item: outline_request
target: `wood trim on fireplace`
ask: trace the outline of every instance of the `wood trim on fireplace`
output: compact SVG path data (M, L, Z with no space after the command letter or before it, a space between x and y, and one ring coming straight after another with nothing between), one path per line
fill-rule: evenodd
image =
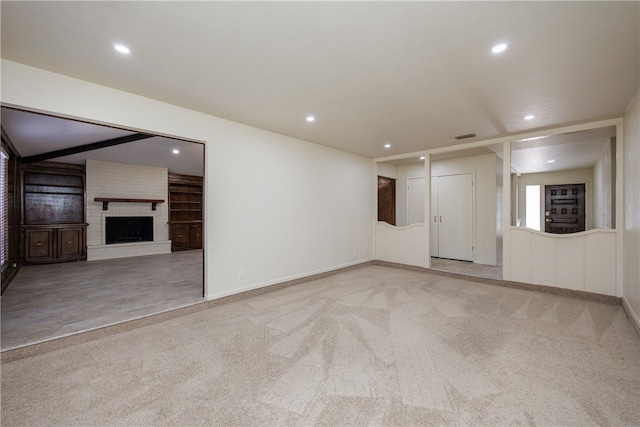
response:
M151 203L152 210L155 211L157 203L164 203L164 200L156 199L142 199L120 198L94 198L94 202L103 202L103 210L108 210L108 205L110 202L133 203Z

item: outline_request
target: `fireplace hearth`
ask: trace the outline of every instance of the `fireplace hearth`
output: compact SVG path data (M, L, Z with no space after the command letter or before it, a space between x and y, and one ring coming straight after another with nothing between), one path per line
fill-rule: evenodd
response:
M153 241L153 216L148 216L140 217L134 216L129 217L105 217L106 223L105 244L114 244L138 242Z

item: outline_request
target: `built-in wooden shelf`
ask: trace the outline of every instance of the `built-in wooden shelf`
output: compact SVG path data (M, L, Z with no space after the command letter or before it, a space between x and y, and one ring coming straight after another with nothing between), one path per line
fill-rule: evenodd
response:
M108 210L108 205L110 202L129 203L151 203L152 210L155 211L157 203L164 203L164 200L158 199L143 199L121 198L94 198L94 201L103 203L103 210Z

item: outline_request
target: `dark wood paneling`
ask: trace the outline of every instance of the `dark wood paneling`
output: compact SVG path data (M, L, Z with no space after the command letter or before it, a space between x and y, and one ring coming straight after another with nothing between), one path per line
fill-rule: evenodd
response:
M27 157L23 158L23 163L29 163L40 162L60 157L67 156L88 151L104 148L153 137L154 135L135 133L137 134L127 135L125 136L78 146Z
M190 244L191 248L196 249L202 249L202 224L190 224Z
M85 185L85 173L84 166L52 162L40 162L22 165L22 227L24 231L24 263L45 263L86 260ZM43 247L47 236L46 251Z
M172 250L176 251L179 250L189 249L190 245L189 244L190 240L189 229L189 224L171 224L171 232Z
M25 261L30 263L53 262L55 258L54 249L54 229L27 229L25 232Z
M84 219L84 200L83 195L54 194L26 193L24 199L24 225L56 224L57 223L82 223Z
M85 237L85 227L70 227L66 228L57 228L57 260L71 260L86 259L85 248L86 248Z
M172 243L172 251L191 249L202 249L202 243L203 195L203 181L202 177L186 175L168 174L169 190L169 218L170 232Z
M383 221L396 226L396 179L378 176L378 221Z

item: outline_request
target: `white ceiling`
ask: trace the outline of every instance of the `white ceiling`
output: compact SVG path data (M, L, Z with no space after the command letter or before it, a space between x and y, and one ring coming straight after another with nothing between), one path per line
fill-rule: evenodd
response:
M1 114L3 128L21 157L26 157L114 139L137 133L131 131L71 120L2 107ZM85 164L87 159L159 167L165 167L172 173L203 176L204 166L204 145L158 136L154 136L150 138L80 153L52 158L53 161L76 164ZM173 153L174 148L178 150L178 154Z
M306 140L374 158L460 144L453 136L474 132L479 136L465 142L521 133L526 131L622 116L639 85L640 29L640 2L23 2L1 1L1 53L4 58L182 106ZM117 42L127 44L133 52L127 57L115 52L112 45ZM498 42L508 43L508 49L497 56L490 48ZM314 124L304 121L308 113L317 116ZM382 147L387 141L393 145L389 150ZM537 117L525 122L528 113Z
M523 174L587 168L592 168L602 156L605 145L611 138L616 136L616 130L615 126L559 135L551 135L538 139L517 141L511 145L511 165L518 172Z

